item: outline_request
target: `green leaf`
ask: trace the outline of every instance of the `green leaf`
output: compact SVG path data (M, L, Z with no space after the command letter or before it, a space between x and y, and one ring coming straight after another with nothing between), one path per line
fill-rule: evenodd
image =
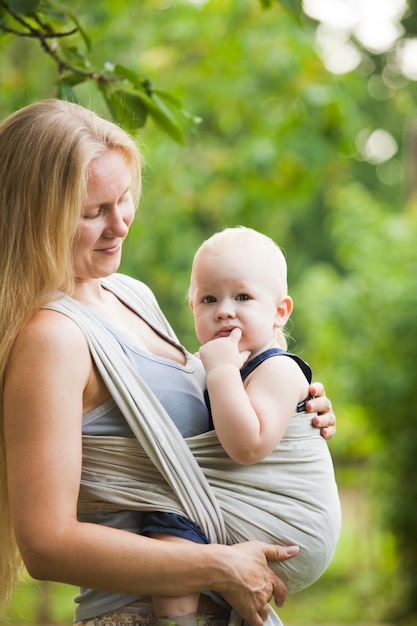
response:
M43 3L39 10L43 15L46 15L53 19L56 22L63 24L67 23L67 16L65 12L60 8L54 7L49 3L47 4Z
M184 140L182 132L174 116L157 95L153 94L152 98L141 92L135 92L135 97L139 99L147 109L148 114L152 117L156 124L160 126L167 134L179 144L184 145Z
M85 44L88 51L89 52L91 52L92 48L92 42L90 37L84 29L82 25L76 15L71 12L68 12L68 15L72 21L76 26L80 35L82 38Z
M110 88L106 85L101 85L100 87L105 99L110 112L114 120L124 128L130 132L132 132L144 126L147 118L147 109L142 102L136 95L121 89L116 89Z
M61 53L63 60L74 67L79 68L80 71L91 70L91 65L88 56L84 52L84 50L76 46L72 45L67 45L61 42Z
M163 101L170 107L172 107L178 110L182 117L190 123L195 127L202 122L202 118L194 115L185 109L184 109L181 101L171 93L158 89L153 89L153 98L159 97L159 99Z
M153 92L156 96L157 95L166 102L171 105L180 110L182 108L182 104L180 100L175 96L163 90L158 89L154 89Z
M78 103L78 99L73 89L71 84L64 81L59 81L57 85L58 87L58 98L64 100L71 102Z
M291 12L298 17L303 13L302 4L302 0L274 0L281 4L285 7ZM260 0L261 4L264 8L270 8L272 5L272 0Z
M139 101L146 111L159 126L173 139L178 143L184 145L184 140L182 132L174 116L167 103L173 104L177 109L181 109L181 103L173 96L169 95L162 91L154 90L151 85L149 79L137 73L122 65L118 64L114 66L114 74L126 80L134 87L134 91L127 89L122 91L135 102ZM125 102L130 102L129 97Z
M139 74L120 64L116 64L114 67L114 74L123 78L130 82L135 89L143 89L146 83L150 83L149 79L145 78L144 76Z
M12 10L17 13L27 14L32 13L38 10L40 6L40 0L10 0L9 5Z
M66 83L68 85L72 87L84 82L89 79L85 75L75 72L62 73L58 80L58 84L62 83Z

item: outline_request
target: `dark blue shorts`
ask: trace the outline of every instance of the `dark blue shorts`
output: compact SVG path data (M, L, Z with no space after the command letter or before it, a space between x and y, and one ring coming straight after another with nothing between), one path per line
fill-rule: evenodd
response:
M148 535L151 533L163 533L177 536L201 544L210 544L209 540L197 523L182 516L174 513L155 512L145 513L143 524L141 530L141 535Z

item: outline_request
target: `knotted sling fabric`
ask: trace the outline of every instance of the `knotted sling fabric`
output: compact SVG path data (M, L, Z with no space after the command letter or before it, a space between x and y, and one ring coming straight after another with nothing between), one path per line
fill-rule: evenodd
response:
M178 513L196 521L212 542L233 543L254 539L275 543L300 545L300 552L294 559L271 565L293 593L314 582L323 572L333 556L340 530L340 507L331 458L325 441L311 424L311 415L296 412L284 437L271 455L255 465L243 466L231 461L220 445L214 431L184 439L161 405L137 373L119 345L89 308L65 295L47 306L72 318L85 335L94 361L108 389L136 437L83 436L83 465L78 507L80 513L107 510L154 510ZM161 334L177 345L178 341L149 288L140 282L119 273L103 280L102 284Z

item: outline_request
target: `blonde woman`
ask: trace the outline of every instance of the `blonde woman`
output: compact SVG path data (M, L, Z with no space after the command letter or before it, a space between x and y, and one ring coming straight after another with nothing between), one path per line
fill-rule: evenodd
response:
M269 611L268 602L273 596L280 604L287 590L266 562L291 558L298 550L253 541L230 547L222 544L180 546L140 536L141 518L122 506L107 511L90 496L84 506L80 484L95 482L84 468L91 448L112 479L114 446L121 443L135 456L144 450L169 483L173 474L189 482L190 495L178 490L178 508L188 516L197 502L202 502L198 512L211 536L222 536L221 520L213 496L183 468L183 458L165 458L166 413L155 394L136 370L136 355L144 372L151 359L159 372L158 383L162 385L169 366L184 388L191 390L187 397L203 396L205 378L201 363L181 346L148 288L140 282L117 274L124 242L141 192L140 157L135 143L123 130L79 105L50 99L18 110L0 125L0 358L1 376L0 519L0 593L2 606L12 593L21 558L33 577L81 586L74 620L84 624L150 624L153 620L149 594L180 595L212 590L217 596L203 596L199 608L208 623L227 624L231 606L252 626L261 626ZM315 421L328 437L335 433L334 414L320 384L316 384L310 410L324 413ZM121 389L106 372L125 368L132 379L129 389ZM192 432L196 406L192 401L184 411L190 424L183 422L184 436ZM197 416L197 430L204 430L204 415ZM128 353L119 347L122 340L128 345ZM137 414L146 425L137 427Z

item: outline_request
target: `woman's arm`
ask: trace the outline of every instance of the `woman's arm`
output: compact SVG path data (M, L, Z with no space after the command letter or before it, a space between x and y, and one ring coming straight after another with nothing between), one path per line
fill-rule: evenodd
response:
M230 547L216 544L204 546L198 544L182 545L159 541L120 530L77 521L76 510L82 463L81 432L83 405L90 403L97 385L87 344L80 330L71 320L54 311L40 311L29 323L16 344L8 367L5 385L5 425L10 503L15 535L29 573L36 578L122 593L178 595L197 592L210 588L221 593L252 626L262 626L262 616L266 617L267 603L274 594L279 603L285 598L285 588L268 567L267 560L284 559L293 555L282 548L254 542Z

